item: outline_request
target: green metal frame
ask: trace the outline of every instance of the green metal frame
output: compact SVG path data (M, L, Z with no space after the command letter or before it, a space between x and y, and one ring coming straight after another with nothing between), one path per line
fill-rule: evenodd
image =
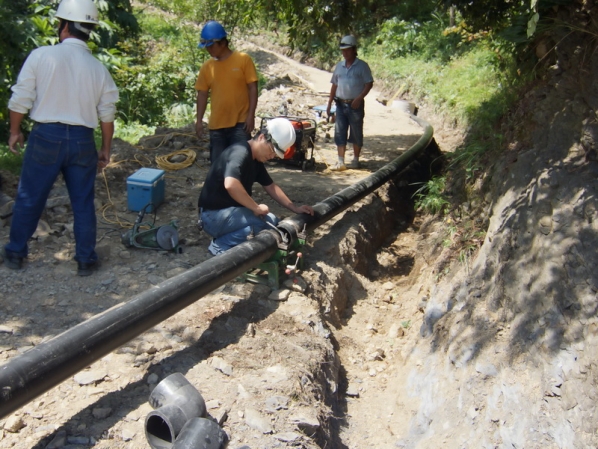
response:
M261 263L255 268L243 274L237 278L238 280L267 285L273 289L280 288L282 275L284 274L287 266L291 260L299 269L303 269L303 257L297 257L297 255L305 244L305 238L300 236L293 244L291 248L287 249L283 245L279 245L279 248L273 256L265 262Z

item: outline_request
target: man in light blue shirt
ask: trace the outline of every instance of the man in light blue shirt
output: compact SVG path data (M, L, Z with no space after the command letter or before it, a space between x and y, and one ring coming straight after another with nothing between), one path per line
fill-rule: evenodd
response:
M340 44L344 60L336 65L331 81L332 84L327 107L327 114L329 118L332 102L336 102L335 141L338 153L338 161L330 170L337 171L343 171L347 169L344 159L347 143L352 143L354 152L352 161L349 165L349 168L359 169L359 157L363 142L364 99L373 86L373 79L370 68L367 63L357 58L357 42L354 36L349 35L342 38Z

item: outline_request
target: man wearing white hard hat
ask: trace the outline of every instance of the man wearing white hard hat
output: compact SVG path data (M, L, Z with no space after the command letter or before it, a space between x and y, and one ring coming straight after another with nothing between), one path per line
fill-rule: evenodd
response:
M330 170L337 171L347 170L345 163L345 154L347 142L352 143L353 149L353 159L348 167L355 169L359 168L359 160L361 149L363 145L363 123L365 114L364 99L373 86L373 78L368 64L357 57L357 39L350 34L342 38L339 47L342 52L344 60L336 65L331 81L332 84L327 107L327 114L330 118L332 102L336 104L335 134L334 138L338 153L338 161Z
M252 197L252 187L255 182L259 183L270 197L282 206L295 213L304 213L313 215L313 208L307 205L296 206L269 175L263 163L276 157L283 158L286 150L295 143L296 137L295 131L290 121L285 118L275 118L268 121L265 128L259 131L251 140L233 144L226 149L212 164L208 173L198 201L200 225L213 239L208 249L213 255L217 255L245 241L250 234L256 234L278 223L277 217L269 211L267 204L258 204Z
M98 10L92 0L62 0L54 16L60 19L58 45L43 47L33 50L24 63L8 105L10 113L10 126L9 149L17 155L24 146L24 137L20 127L27 112L34 123L25 151L17 195L14 206L9 242L4 249L4 262L10 269L20 269L28 253L28 241L35 231L50 191L58 175L62 173L68 190L74 217L75 255L78 276L88 276L99 266L96 250L96 220L94 200L96 170L105 168L109 161L118 93L117 87L108 71L92 54L86 42L99 20ZM100 124L102 140L99 156L95 146L94 130Z

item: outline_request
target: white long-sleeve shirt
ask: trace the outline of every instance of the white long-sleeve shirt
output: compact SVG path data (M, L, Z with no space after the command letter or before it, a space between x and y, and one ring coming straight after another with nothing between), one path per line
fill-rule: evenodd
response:
M61 123L96 128L99 120L103 122L114 122L118 90L109 72L93 55L85 42L74 38L68 38L58 45L41 47L32 51L24 63L15 85L11 89L13 93L7 107L12 111L25 114L30 110L30 118L39 123Z

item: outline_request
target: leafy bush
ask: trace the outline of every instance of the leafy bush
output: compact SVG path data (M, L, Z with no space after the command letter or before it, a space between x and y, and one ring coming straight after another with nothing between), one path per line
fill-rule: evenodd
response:
M416 199L415 206L417 210L426 212L432 214L440 213L445 211L446 207L450 205L443 195L445 187L446 179L443 177L435 177L422 185L414 194Z
M375 38L377 44L382 46L386 55L393 58L404 57L408 55L417 54L418 58L425 60L439 59L437 60L447 61L467 49L468 35L461 27L448 28L448 17L440 13L434 13L426 22L406 21L398 17L394 17L384 22Z
M18 174L20 173L23 157L22 155L15 155L9 150L8 145L0 144L0 167L13 173Z
M118 59L115 54L113 60L117 67L114 76L116 83L121 87L118 108L119 119L126 124L138 123L152 126L168 124L172 119L181 124L183 119L192 121L195 94L194 85L200 65L206 57L206 53L197 49L198 36L195 27L176 20L165 20L161 17L146 11L138 16L144 34L136 41L130 41L123 49L128 56Z
M124 140L133 145L136 145L142 137L154 134L156 127L151 126L143 125L136 123L128 124L124 123L120 120L115 120L115 132L114 136L123 140Z

